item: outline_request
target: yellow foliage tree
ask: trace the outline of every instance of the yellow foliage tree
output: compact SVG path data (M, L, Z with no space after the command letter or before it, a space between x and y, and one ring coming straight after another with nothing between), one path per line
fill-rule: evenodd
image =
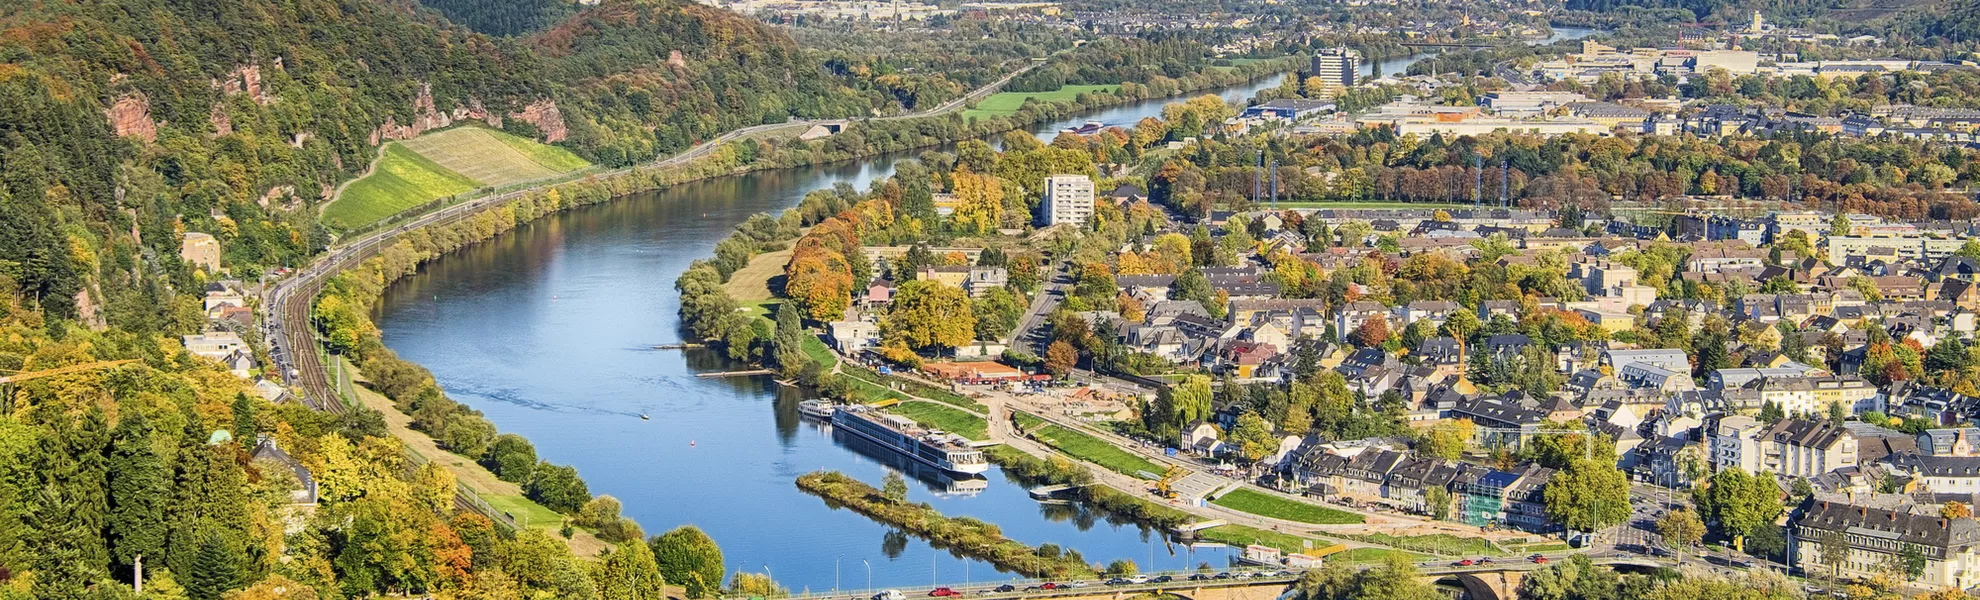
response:
M952 217L960 229L980 235L991 232L997 227L1003 216L1004 193L1002 182L993 175L971 173L966 169L959 169L953 175L956 206Z

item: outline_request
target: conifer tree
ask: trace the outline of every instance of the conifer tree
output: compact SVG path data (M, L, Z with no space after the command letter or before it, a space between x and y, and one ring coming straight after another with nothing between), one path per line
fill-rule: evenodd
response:
M207 532L203 536L186 578L185 588L188 596L194 600L218 600L224 593L240 587L240 568L241 558L238 550L232 547L223 536L216 532Z
M165 506L170 500L169 469L153 445L155 432L143 410L133 405L121 409L119 422L113 432L109 465L109 506L108 528L114 561L119 565L130 566L140 557L162 558L166 533Z

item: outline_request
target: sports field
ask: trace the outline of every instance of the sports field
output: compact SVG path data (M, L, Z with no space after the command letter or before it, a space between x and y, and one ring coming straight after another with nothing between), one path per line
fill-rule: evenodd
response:
M328 225L341 229L359 227L440 198L488 187L495 187L551 177L585 168L590 164L564 149L537 143L497 131L473 127L461 127L384 145L382 156L371 173L347 185L333 202L325 208L321 219Z
M1033 99L1042 102L1072 100L1080 94L1099 91L1112 92L1118 90L1119 85L1069 85L1050 92L1000 92L989 96L978 102L975 107L965 111L963 115L966 119L972 117L989 117L1010 115L1018 110L1026 100Z

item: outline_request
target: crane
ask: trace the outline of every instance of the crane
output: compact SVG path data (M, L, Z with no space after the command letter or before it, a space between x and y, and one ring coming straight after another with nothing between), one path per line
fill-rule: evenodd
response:
M12 402L8 397L12 395L8 392L11 385L24 381L117 366L138 361L134 359L121 360L89 362L33 371L22 371L7 375L0 375L0 415L9 414L12 408Z

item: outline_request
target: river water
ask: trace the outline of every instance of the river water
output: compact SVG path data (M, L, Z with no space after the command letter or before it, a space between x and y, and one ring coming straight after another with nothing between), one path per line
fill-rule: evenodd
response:
M688 523L704 528L724 549L729 570L766 571L793 590L864 589L870 564L872 586L924 590L929 583L1010 578L985 563L964 559L796 490L795 477L817 469L837 469L876 485L888 469L907 470L884 451L854 446L796 412L801 393L763 378L715 379L694 376L740 366L706 351L652 350L653 346L681 341L673 279L750 215L792 208L807 192L845 182L861 189L888 175L899 156L882 156L848 163L763 172L688 184L555 215L433 262L386 290L377 317L388 347L430 369L453 398L481 411L502 430L527 436L545 460L576 466L594 493L614 495L651 535ZM1134 560L1144 568L1184 569L1193 556L1132 524L1110 522L1076 506L1039 504L993 468L986 481L960 482L918 476L910 498L931 503L950 516L972 516L1001 526L1006 536L1031 544L1050 542L1078 550L1090 561ZM1104 109L1034 129L1045 136L1091 119L1125 125L1159 113L1163 99ZM1270 77L1217 92L1240 100L1280 80ZM1195 551L1195 561L1224 565L1226 550Z
M860 189L890 174L900 154L838 164L762 172L693 183L558 214L432 262L386 290L376 316L389 348L429 368L452 397L485 413L502 431L525 435L545 460L576 466L594 493L615 495L651 535L688 523L706 530L723 548L730 571L766 572L795 591L897 587L920 591L930 584L1010 578L986 563L962 558L796 490L794 478L817 469L837 469L876 485L888 470L914 471L887 452L840 439L795 411L803 393L763 378L705 379L695 374L740 367L708 351L655 350L653 346L681 342L673 279L750 215L794 207L805 193L844 182ZM1225 565L1229 550L1173 548L1135 524L1111 522L1078 506L1039 504L993 467L986 480L957 482L936 476L917 476L910 497L952 516L971 516L999 525L1006 536L1032 545L1049 542L1080 551L1091 562L1132 559L1144 569L1179 569L1200 562ZM1090 120L1124 126L1160 113L1164 98L1103 109L1032 128L1042 139ZM1214 92L1239 102L1281 80L1271 77ZM1384 72L1401 72L1407 60L1384 65Z

